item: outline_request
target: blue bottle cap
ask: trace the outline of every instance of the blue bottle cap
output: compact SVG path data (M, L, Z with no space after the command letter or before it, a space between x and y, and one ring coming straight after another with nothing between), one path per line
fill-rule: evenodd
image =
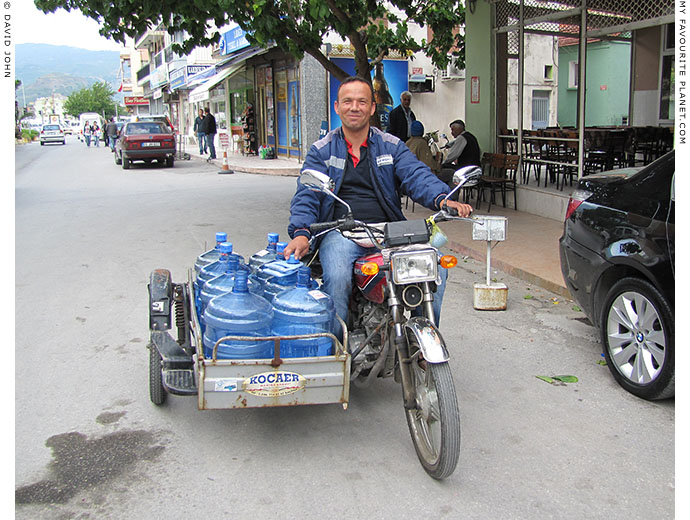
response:
M288 264L298 264L301 262L295 258L293 253L292 253L287 261Z
M216 235L216 242L219 243L226 242L227 240L227 233L223 232L217 232Z
M269 244L273 243L277 243L279 239L279 234L277 233L268 233L268 242Z
M278 254L283 253L284 250L288 244L285 242L277 242L276 245L276 250Z
M233 249L233 244L228 242L224 242L220 244L219 249L222 255L223 254L228 254L232 253Z

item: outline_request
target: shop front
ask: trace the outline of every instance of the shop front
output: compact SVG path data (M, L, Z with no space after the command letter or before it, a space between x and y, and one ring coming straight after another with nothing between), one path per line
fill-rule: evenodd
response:
M256 79L257 101L256 112L258 120L257 136L259 143L272 148L278 156L301 159L303 155L301 148L302 142L301 133L301 114L299 70L299 62L280 60L256 68Z

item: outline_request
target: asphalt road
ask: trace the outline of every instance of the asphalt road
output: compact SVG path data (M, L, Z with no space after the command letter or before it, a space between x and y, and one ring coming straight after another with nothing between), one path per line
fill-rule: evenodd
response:
M25 145L16 147L15 508L18 519L332 518L409 518L520 519L544 518L673 519L675 484L674 457L675 401L643 402L619 388L603 365L597 334L571 302L498 272L493 275L510 287L507 311L483 312L472 309L473 283L483 281L484 266L467 258L451 273L440 327L449 346L462 417L462 447L458 470L442 483L428 477L416 459L404 417L400 388L391 380L379 380L367 390L353 388L348 410L336 405L294 408L198 411L195 399L171 396L164 407L155 407L148 400L148 324L146 283L153 268L170 268L175 282L183 282L197 255L212 245L215 231L227 231L236 251L247 257L264 246L267 231L285 235L294 178L243 174L217 175L217 168L198 161L178 161L174 168L135 166L127 172L114 165L110 150L89 148L69 137L66 146ZM537 376L574 375L580 381L558 387L539 380Z

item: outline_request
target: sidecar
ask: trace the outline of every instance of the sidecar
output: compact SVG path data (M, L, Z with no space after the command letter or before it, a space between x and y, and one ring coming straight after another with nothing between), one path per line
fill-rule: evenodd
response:
M148 288L150 337L149 380L150 400L157 405L163 405L168 395L197 396L199 409L245 408L339 403L346 409L348 404L350 379L350 355L333 334L325 333L290 336L251 337L227 336L216 341L211 358L204 357L201 330L194 304L192 269L188 274L188 280L183 283L173 283L170 270L158 269L151 273ZM274 342L274 357L267 359L217 359L217 350L220 343L228 340L270 340ZM281 340L327 337L334 342L334 354L329 356L280 358ZM340 321L344 335L344 343L347 344L347 327Z

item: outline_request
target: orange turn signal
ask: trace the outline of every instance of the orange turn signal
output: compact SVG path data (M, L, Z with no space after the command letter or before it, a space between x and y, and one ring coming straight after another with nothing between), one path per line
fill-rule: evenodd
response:
M456 257L451 255L443 255L440 260L440 264L442 267L447 269L452 268L456 266L458 262Z
M363 274L369 276L378 274L379 270L379 266L377 263L373 262L366 262L366 263L362 265L361 270Z

